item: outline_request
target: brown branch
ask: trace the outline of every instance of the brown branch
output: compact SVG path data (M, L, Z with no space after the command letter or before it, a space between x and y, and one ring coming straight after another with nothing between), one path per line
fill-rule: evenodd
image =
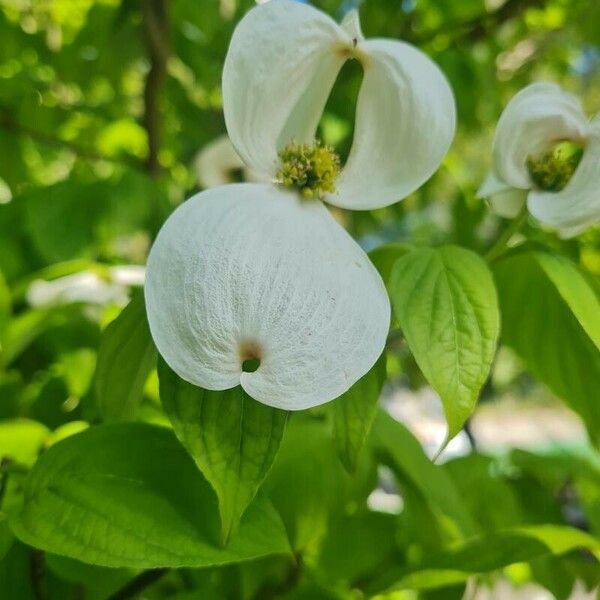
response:
M136 596L149 586L157 581L171 570L166 568L162 568L160 569L149 570L143 572L122 588L109 597L108 600L127 600Z
M168 34L168 16L166 4L166 0L142 0L142 23L145 43L148 51L150 62L150 69L146 78L144 90L144 113L143 122L148 138L148 156L146 162L147 169L152 176L156 176L160 173L159 155L161 140L161 119L159 102L161 90L167 75L167 63L169 55Z
M40 550L32 550L30 557L30 573L33 593L36 600L46 600L47 598L45 576L45 564L44 553Z

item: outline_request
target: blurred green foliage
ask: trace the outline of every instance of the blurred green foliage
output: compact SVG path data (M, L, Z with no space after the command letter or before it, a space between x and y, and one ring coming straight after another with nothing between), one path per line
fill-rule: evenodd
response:
M94 399L95 389L111 389L97 375L123 367L97 356L102 333L141 281L139 274L154 235L172 209L199 189L196 157L203 147L225 133L220 87L222 66L234 25L252 4L252 0L0 0L0 455L14 459L0 468L0 596L9 600L106 599L139 572L88 565L54 554L47 555L43 597L30 580L32 550L12 538L3 514L22 503L23 473L48 446L105 418ZM594 453L548 456L517 452L502 458L473 454L440 466L431 465L410 433L380 415L353 478L344 473L327 429L333 416L325 410L293 419L265 488L286 525L295 554L219 568L185 569L167 574L145 597L190 600L198 598L351 598L405 599L434 597L427 587L441 587L443 598L461 597L468 576L482 574L480 580L492 581L500 570L517 580L516 560L528 578L545 586L558 598L566 599L575 579L598 585L597 544L568 526L580 526L600 537L600 466ZM406 40L419 46L437 62L448 77L456 95L459 123L456 139L441 169L426 185L403 202L374 212L335 212L366 250L387 242L423 245L454 243L483 253L494 241L501 223L474 194L489 168L492 133L498 117L512 95L532 80L553 80L580 96L590 114L600 111L600 3L593 0L320 0L313 3L336 18L359 4L365 35ZM361 80L360 67L350 62L342 71L320 124L320 135L347 156L352 139L355 100ZM531 241L558 250L583 267L593 286L600 291L600 232L596 229L568 242L529 224L525 232ZM401 384L419 388L424 379L403 340L391 338L387 371ZM379 477L401 491L405 509L398 516L367 510L366 499ZM135 391L139 420L166 424L158 398L158 379L154 373ZM519 365L509 384L533 385ZM503 389L494 377L484 393L490 395ZM389 585L403 589L383 596ZM131 363L122 378L138 371ZM293 449L308 441L301 456ZM526 529L549 524L557 529ZM141 341L148 362L153 356Z

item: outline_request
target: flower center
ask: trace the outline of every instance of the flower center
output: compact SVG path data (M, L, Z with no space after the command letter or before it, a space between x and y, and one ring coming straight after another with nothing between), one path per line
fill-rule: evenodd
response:
M575 172L583 155L583 146L574 142L566 141L562 141L553 146L551 149L535 157L528 157L527 162L527 167L533 183L541 190L552 192L559 192L567 185Z
M276 181L284 186L297 188L301 193L307 199L320 198L326 193L335 193L335 182L340 170L340 158L331 146L324 145L318 140L311 144L300 144L292 141L279 152L280 167L276 175Z
M256 342L250 341L241 344L239 349L242 371L252 373L259 369L261 362L262 350Z

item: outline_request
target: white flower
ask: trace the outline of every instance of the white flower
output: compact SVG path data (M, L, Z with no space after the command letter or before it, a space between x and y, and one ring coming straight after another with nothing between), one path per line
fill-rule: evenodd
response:
M335 193L327 194L324 199L331 204L348 209L376 209L396 202L421 186L438 168L454 136L456 114L453 94L444 76L433 62L416 48L399 41L380 39L364 40L356 11L349 12L341 26L324 14L307 5L288 0L273 0L248 12L235 30L224 66L223 77L224 112L229 135L239 154L257 175L273 180L279 168L279 151L291 142L312 143L324 108L336 78L344 63L351 57L359 60L365 72L358 98L353 148L337 182Z
M27 301L31 306L38 307L56 306L77 303L105 305L106 304L116 304L125 305L129 297L128 288L132 286L141 286L144 282L145 271L144 267L133 265L122 265L108 268L101 274L93 271L82 271L48 281L40 279L32 282L27 290L26 297Z
M256 182L261 180L248 169L236 151L227 135L222 135L205 145L198 153L194 162L199 185L204 188L209 188L236 182L238 172L243 181Z
M236 28L226 60L223 77L223 100L228 133L244 163L266 183L227 185L202 192L179 207L163 226L149 256L145 289L149 325L159 351L171 368L187 381L210 390L222 390L241 385L254 399L272 406L294 410L315 406L338 397L370 369L384 349L390 321L390 305L383 282L364 252L333 218L321 200L346 208L374 208L391 204L413 191L433 173L444 156L454 132L455 111L452 93L439 69L421 52L401 42L381 40L363 41L356 15L341 26L311 7L287 0L274 0L251 10ZM365 74L358 102L354 146L342 172L335 152L313 139L320 116L341 64L352 56L363 62Z
M494 137L492 171L478 192L479 197L488 197L493 211L509 219L517 215L525 203L530 213L541 222L558 230L564 238L576 235L600 220L600 117L588 120L578 99L555 84L547 83L535 83L526 87L513 97L500 117Z

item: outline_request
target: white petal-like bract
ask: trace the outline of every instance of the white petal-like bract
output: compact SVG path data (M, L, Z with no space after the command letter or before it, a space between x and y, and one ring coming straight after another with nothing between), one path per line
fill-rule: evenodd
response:
M235 178L239 170L244 182L260 182L265 180L260 178L248 168L236 151L228 136L224 134L205 145L198 153L194 162L198 182L201 187L206 189L239 181Z
M319 121L337 75L346 59L357 58L363 66L364 76L358 98L354 139L350 155L339 177L336 192L327 196L326 201L337 206L352 209L372 209L389 205L402 199L423 184L439 166L449 147L455 132L456 111L453 94L445 77L436 65L421 51L403 42L381 39L363 40L357 13L353 10L341 26L315 8L290 0L277 0L254 8L244 17L234 32L223 70L223 99L226 124L231 139L242 158L253 170L274 177L279 165L278 152L291 142L306 143L313 141Z
M241 385L254 399L272 406L293 410L317 406L340 395L369 370L383 350L390 322L389 300L382 280L363 251L330 215L320 201L301 201L297 195L266 184L237 184L204 191L181 205L164 224L149 255L145 289L148 317L153 338L164 360L185 380L213 391ZM244 358L258 358L261 362L256 372L242 372Z
M589 126L580 102L576 97L552 83L536 83L528 86L514 96L504 110L497 125L493 147L494 171L500 179L513 187L527 189L532 187L531 178L527 168L527 160L549 149L552 144L564 140L575 142L583 142L588 134Z
M222 80L224 113L229 136L239 154L250 168L266 178L273 178L278 168L278 150L293 140L300 143L312 142L320 118L334 82L346 58L340 50L352 40L331 18L309 6L289 0L278 0L254 8L248 12L235 29L225 61Z
M519 214L526 202L527 196L527 191L522 189L514 188L502 181L492 171L488 175L484 182L479 189L477 193L477 197L482 198L487 198L491 209L496 214L506 219L514 218Z
M359 43L358 50L364 70L364 77L358 99L353 147L337 184L337 192L327 197L327 201L337 206L352 209L374 209L389 205L402 199L420 187L437 169L447 152L454 136L456 123L456 113L453 93L445 77L436 65L424 54L413 46L397 41L374 39Z
M549 192L534 190L530 191L527 202L530 213L541 222L559 230L562 237L573 237L589 227L600 222L600 115L592 121L590 134L586 142L582 159L568 184L560 192Z

